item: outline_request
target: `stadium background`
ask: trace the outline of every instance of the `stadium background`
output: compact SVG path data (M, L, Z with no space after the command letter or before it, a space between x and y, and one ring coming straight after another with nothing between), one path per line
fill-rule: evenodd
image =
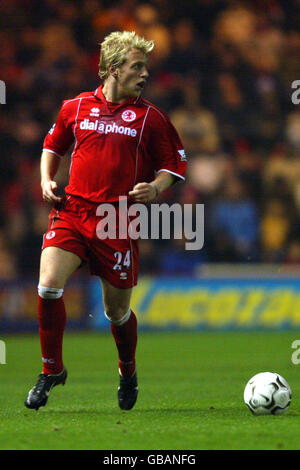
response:
M205 244L201 251L184 251L184 240L160 241L143 240L140 245L141 258L140 281L133 298L133 308L138 313L140 328L218 329L267 328L297 328L300 324L300 224L300 110L291 100L291 83L299 77L299 5L297 1L279 0L254 1L206 0L183 1L157 0L142 2L134 0L110 1L84 0L63 1L59 0L2 0L0 8L1 78L6 84L7 104L0 107L0 321L1 331L37 329L36 310L36 290L41 242L47 223L49 209L41 200L39 163L43 139L55 120L62 101L98 86L99 43L112 30L134 30L147 38L155 40L156 46L150 58L150 81L143 95L167 112L181 135L189 161L187 183L174 186L160 197L160 202L201 203L205 205ZM99 283L83 269L74 275L66 287L65 296L69 319L68 328L109 328L103 315ZM57 181L62 189L67 182L69 159L67 155L63 160Z

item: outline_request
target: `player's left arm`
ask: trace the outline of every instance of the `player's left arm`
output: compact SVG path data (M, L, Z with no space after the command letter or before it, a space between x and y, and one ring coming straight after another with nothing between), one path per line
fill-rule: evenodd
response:
M146 203L152 201L162 192L179 180L185 180L185 175L187 164L186 157L181 140L175 128L166 114L152 108L149 114L150 118L149 127L151 131L151 135L149 147L149 152L153 159L154 169L156 173L155 179L149 183L141 182L135 185L132 191L128 192L130 196L134 197L136 202Z
M136 202L145 203L150 202L157 198L159 194L171 186L175 182L176 178L171 174L162 170L153 181L149 183L143 182L139 183L134 186L133 190L129 192L129 195L133 197Z

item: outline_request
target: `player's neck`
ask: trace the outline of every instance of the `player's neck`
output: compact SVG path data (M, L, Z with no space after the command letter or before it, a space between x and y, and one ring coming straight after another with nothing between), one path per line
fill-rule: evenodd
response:
M104 84L102 90L102 92L105 98L108 102L117 103L121 103L131 98L132 98L132 96L128 96L123 92L125 91L121 90L115 80L110 80L110 76Z

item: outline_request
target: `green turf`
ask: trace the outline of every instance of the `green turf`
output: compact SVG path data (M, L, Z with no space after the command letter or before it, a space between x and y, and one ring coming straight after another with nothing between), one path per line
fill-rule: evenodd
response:
M180 449L186 450L207 449L300 449L299 429L300 417L300 367L291 363L291 342L300 338L300 332L289 332L269 333L140 333L137 358L138 362L140 392L136 407L128 412L119 410L116 398L117 385L116 350L110 334L65 334L64 359L69 371L69 378L65 387L59 386L53 390L46 407L36 411L26 409L23 404L25 396L35 381L40 369L39 341L37 336L2 336L7 345L7 365L0 365L0 449L66 449L143 450ZM250 376L262 371L276 371L287 379L293 389L293 397L290 409L283 416L253 416L243 403L243 389Z

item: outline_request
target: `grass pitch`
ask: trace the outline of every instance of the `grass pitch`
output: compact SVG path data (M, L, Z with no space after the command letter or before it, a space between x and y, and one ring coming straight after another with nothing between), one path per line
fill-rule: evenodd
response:
M28 391L35 382L41 368L39 340L37 336L13 336L1 337L6 341L7 355L7 365L0 365L0 449L38 449L151 450L248 449L300 449L300 367L291 363L291 344L296 339L300 339L299 331L264 333L140 333L137 356L140 393L135 408L130 411L121 411L118 407L116 397L118 382L116 349L111 335L98 333L66 334L64 342L64 360L70 375L65 386L58 386L52 391L47 405L38 411L26 409L23 403ZM252 375L264 371L278 372L289 382L293 393L292 403L288 411L282 416L253 416L243 402L243 388Z

